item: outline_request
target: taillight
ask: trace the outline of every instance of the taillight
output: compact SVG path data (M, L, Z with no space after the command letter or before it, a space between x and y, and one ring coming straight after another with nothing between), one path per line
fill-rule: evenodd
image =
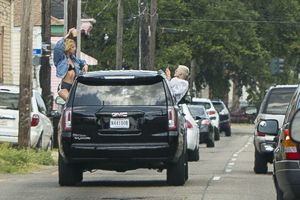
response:
M213 115L217 113L214 111L208 111L207 114L209 115Z
M187 119L186 124L188 129L193 128L193 127L192 123L188 120Z
M34 127L38 125L40 120L39 117L39 115L35 114L34 113L31 119L31 126Z
M289 135L289 131L290 130L286 129L282 132L284 132L284 142L283 140L284 151L286 155L286 158L290 160L299 160L300 158L300 152L298 150L297 146L291 139Z
M176 112L174 107L172 107L168 109L168 120L169 130L177 130L177 112Z
M71 131L72 129L72 112L71 108L67 108L64 110L63 117L63 131Z
M264 133L257 131L257 136L265 136L265 133Z
M202 120L201 123L203 125L209 125L210 123L210 121L206 119L204 120Z

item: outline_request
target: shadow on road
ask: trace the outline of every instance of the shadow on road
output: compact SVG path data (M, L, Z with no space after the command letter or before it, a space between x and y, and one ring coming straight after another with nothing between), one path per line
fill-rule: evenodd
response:
M116 181L118 180L113 181L109 180L103 181L92 180L94 181L87 180L89 181L84 181L77 185L77 186L82 187L80 186L86 187L101 186L120 187L140 187L159 186L168 186L166 182L167 181L150 180L140 181L142 180L137 181L131 180L133 181Z

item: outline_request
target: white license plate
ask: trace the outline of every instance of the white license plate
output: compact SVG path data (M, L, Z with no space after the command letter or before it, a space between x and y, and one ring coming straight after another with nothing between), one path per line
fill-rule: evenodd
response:
M129 128L129 119L127 118L111 118L110 121L110 128Z

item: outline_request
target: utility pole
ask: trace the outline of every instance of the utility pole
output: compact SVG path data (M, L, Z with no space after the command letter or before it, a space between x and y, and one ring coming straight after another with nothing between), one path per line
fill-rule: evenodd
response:
M155 55L156 41L156 37L157 19L158 15L157 14L157 0L151 0L150 17L150 27L151 33L150 31L149 49L149 70L153 70L155 65Z
M48 111L52 110L52 106L51 85L51 69L49 61L49 59L51 51L51 16L50 11L51 13L51 7L50 0L42 0L42 52L41 63L40 76L39 74L40 80L40 84L42 91L42 96L45 102L46 102L46 106Z
M21 29L20 58L20 82L19 105L19 128L18 143L20 147L30 147L30 139L31 117L31 107L32 85L32 32L33 28L32 19L31 12L32 14L32 0L22 0L22 13L21 17L22 21Z
M64 0L64 34L65 36L68 32L68 0Z
M77 27L77 0L66 0L68 1L67 5L68 3L68 7L67 18L68 18L67 31L72 28Z
M150 33L149 28L150 30L149 23L148 11L147 4L147 0L139 0L139 69L143 69L144 70L148 68L149 64L149 46L148 48L149 42L149 35Z
M77 32L77 48L76 52L77 58L78 58L82 57L80 56L81 50L81 0L77 0L77 16L76 20L77 20L76 26Z
M124 1L122 0L118 0L118 10L117 27L117 36L116 53L116 69L121 69L122 67L122 58L123 40L123 32L124 10Z

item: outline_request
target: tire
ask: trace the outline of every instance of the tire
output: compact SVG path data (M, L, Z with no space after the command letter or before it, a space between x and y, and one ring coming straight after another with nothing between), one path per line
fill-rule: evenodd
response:
M81 169L77 166L72 165L65 162L63 158L59 153L58 163L59 167L58 165L59 171L58 169L59 175L59 185L62 186L72 186L82 181L83 175L82 169Z
M266 158L255 149L255 155L254 168L254 172L257 174L266 174L268 171L267 161Z
M225 136L228 137L232 136L231 135L231 128L229 127L227 128L226 128L225 132Z
M188 157L186 153L185 158L185 180L186 182L189 178L189 175L188 172L189 174L188 170L189 172L188 167Z
M186 172L189 170L185 168L189 166L186 165L187 162L184 154L180 156L180 157L176 163L172 163L168 166L167 171L167 181L168 185L177 186L185 185L184 184L187 177L186 176Z
M49 151L51 151L53 148L53 141L52 137L51 137L46 150Z
M188 161L199 161L200 156L199 155L199 146L197 149L193 151L189 151L188 154Z
M207 148L211 148L215 147L215 143L214 140L208 140L206 146Z
M283 195L283 193L280 189L277 182L276 178L274 176L274 181L276 193L276 200L284 200Z
M42 148L42 139L43 133L41 133L41 134L36 145L36 149L39 150L43 149Z
M218 128L214 127L214 137L215 141L219 141L220 139L220 133Z

